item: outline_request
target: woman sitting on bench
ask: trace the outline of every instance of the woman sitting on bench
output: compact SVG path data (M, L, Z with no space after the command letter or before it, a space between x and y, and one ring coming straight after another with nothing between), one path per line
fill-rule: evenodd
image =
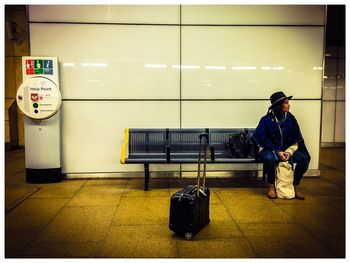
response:
M262 159L264 167L264 170L267 174L268 189L267 196L270 198L276 198L275 179L275 167L278 162L285 161L296 162L296 167L294 173L294 178L293 182L296 199L304 199L304 195L299 191L298 186L305 172L307 171L309 164L311 158L306 147L298 124L296 119L289 111L290 106L288 101L293 97L291 96L287 97L283 92L279 91L271 95L270 99L271 105L268 109L268 113L262 117L253 136L257 143L260 149L259 154Z

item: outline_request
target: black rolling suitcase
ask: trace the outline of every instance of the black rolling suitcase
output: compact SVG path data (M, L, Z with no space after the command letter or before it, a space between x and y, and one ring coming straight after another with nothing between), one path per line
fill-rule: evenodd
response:
M209 210L210 192L209 188L205 187L206 167L206 161L208 154L208 134L200 134L199 139L199 151L198 164L197 185L190 185L172 195L170 205L170 213L169 228L176 233L184 236L186 240L191 240L194 234L195 234L204 226L210 222L209 215ZM203 170L203 183L200 187L200 180L202 157L202 149L204 147L204 156L203 161L204 165ZM202 144L203 137L205 141L204 145Z

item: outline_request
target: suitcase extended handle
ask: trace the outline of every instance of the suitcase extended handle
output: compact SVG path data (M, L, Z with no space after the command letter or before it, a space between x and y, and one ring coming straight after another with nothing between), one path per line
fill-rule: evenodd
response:
M205 196L206 196L205 192L205 188L206 170L206 164L208 153L208 146L209 136L207 133L203 133L199 135L199 149L198 162L197 181L197 195L198 197L200 192ZM200 174L202 151L201 153L202 139L205 138L205 144L204 158L203 177L203 184L201 189L200 187Z

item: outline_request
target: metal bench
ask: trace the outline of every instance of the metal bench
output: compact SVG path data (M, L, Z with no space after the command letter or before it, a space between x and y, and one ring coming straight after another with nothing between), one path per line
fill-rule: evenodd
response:
M127 128L125 131L125 140L122 146L121 164L144 164L145 186L145 190L148 190L149 178L150 174L149 169L149 164L162 163L174 164L187 163L198 163L199 141L199 135L206 132L209 136L210 158L206 163L254 163L259 162L256 144L250 143L253 150L249 156L244 158L232 158L228 148L229 136L236 132L244 132L251 136L256 129L250 128L245 128L231 129L227 128L185 129L176 128L170 129L148 129Z

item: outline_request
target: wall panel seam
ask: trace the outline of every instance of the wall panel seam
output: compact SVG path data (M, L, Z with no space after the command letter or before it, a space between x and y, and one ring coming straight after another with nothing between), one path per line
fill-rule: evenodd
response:
M48 22L42 21L29 21L29 23L34 24L58 24L77 25L111 25L111 26L115 25L138 26L145 26L143 25L150 26L180 26L180 24L166 24L148 23L113 23L95 22L66 22L52 21Z
M180 98L179 113L179 127L182 128L182 89L182 68L180 65L179 74L179 94ZM180 5L179 8L179 17L180 21L179 32L179 60L181 66L182 64L182 24L182 5ZM180 164L180 168L181 170L181 166Z
M62 101L88 101L86 102L93 101L107 101L105 102L112 101L179 101L177 102L186 101L269 101L269 99L84 99L78 98L80 99L62 99ZM299 98L297 99L293 99L293 101L322 101L322 98ZM339 101L343 101L341 100L336 100Z
M206 26L221 27L219 26L230 27L272 27L325 27L325 25L321 25L303 24L181 24L181 26L194 26L192 27Z
M204 27L211 26L218 27L222 26L227 27L325 27L326 25L303 24L192 24L174 23L176 24L168 23L122 23L114 22L116 23L110 22L73 22L65 21L67 22L59 21L29 21L29 23L34 24L71 24L76 25L74 24L81 25L125 25L133 25L138 26L142 25L153 26L181 26L198 27L202 26Z

